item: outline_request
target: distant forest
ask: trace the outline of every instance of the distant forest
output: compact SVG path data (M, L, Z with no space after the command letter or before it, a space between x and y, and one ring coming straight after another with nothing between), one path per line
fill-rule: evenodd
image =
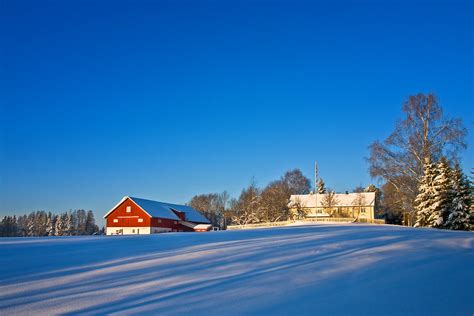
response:
M0 237L13 237L56 236L90 235L100 233L99 228L95 223L94 213L90 210L86 212L85 210L75 210L56 215L50 212L41 211L31 212L30 214L21 216L5 216L0 223Z

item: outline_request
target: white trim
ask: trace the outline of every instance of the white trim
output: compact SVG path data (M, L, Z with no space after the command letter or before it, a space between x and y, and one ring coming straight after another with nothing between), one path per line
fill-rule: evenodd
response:
M117 216L117 218L139 218L139 216Z
M106 231L106 235L140 235L145 234L147 235L152 233L151 228L149 227L107 227ZM132 233L134 229L135 233ZM121 232L117 234L117 231Z
M146 235L158 233L162 233L171 232L172 230L171 228L159 227L107 227L106 230L106 235ZM135 233L133 233L133 230L135 230ZM116 232L118 231L119 233Z
M102 217L105 218L111 213L121 204L129 197L127 196L124 197L111 209Z

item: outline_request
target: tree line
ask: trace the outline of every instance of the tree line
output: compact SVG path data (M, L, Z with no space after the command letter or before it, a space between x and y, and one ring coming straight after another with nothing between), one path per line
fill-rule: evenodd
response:
M308 210L305 206L295 201L290 205L290 195L310 194L312 187L310 179L303 175L300 169L287 170L280 179L271 182L263 188L259 188L253 180L241 192L237 198L231 198L227 192L202 194L194 196L187 204L200 212L210 220L213 225L224 229L229 225L241 225L303 219L306 217ZM318 178L315 191L320 194L325 194L321 202L323 206L331 210L331 216L353 216L357 218L357 214L340 214L334 206L338 203L334 190L326 187L323 178ZM357 187L352 191L356 193L369 192L376 192L376 208L381 191L372 184L365 188ZM354 206L364 206L365 202L362 193L359 198L355 199ZM294 210L290 213L290 206Z
M4 216L0 224L0 237L60 236L85 235L90 235L99 232L99 228L95 223L94 213L91 210L87 211L81 209L62 213L57 215L50 212L40 211L32 212L28 215L16 216Z
M469 226L474 228L473 194L472 183L463 172L460 167L459 153L467 147L466 140L467 131L460 118L450 118L445 115L436 95L432 93L428 94L419 94L408 97L404 103L402 109L404 116L402 120L397 121L395 129L384 141L375 141L369 146L370 154L368 158L370 175L381 182L382 210L388 223L456 229L469 229L467 225L448 224L449 218L468 218ZM462 185L453 179L446 180L446 177L455 176L462 180ZM462 216L455 210L462 209ZM463 201L462 207L458 201ZM440 181L446 182L441 186Z
M311 189L311 180L305 177L299 169L295 169L286 172L280 179L271 182L263 188L259 188L253 180L247 187L242 190L238 198L231 198L227 192L203 194L194 196L187 204L198 210L210 220L213 226L217 226L223 229L232 224L243 225L253 223L281 221L288 220L290 217L289 206L290 196L294 194L308 194Z

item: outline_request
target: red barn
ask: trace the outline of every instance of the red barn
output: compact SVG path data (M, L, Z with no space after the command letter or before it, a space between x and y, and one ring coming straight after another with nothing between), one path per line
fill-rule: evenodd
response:
M103 217L106 219L106 235L112 235L135 234L149 234L165 232L209 231L212 227L209 220L196 210L188 206L167 203L126 196Z

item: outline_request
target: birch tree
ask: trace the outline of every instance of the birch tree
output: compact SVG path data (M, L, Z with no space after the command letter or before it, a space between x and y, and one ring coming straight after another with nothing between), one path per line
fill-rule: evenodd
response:
M465 138L468 131L463 127L461 119L457 118L452 119L445 117L437 97L431 93L426 95L422 93L409 97L403 105L404 119L397 122L395 129L383 142L375 141L369 146L370 154L368 161L370 165L370 173L373 178L380 179L391 184L396 190L403 202L403 211L409 214L409 225L413 224L415 216L413 209L414 202L418 192L418 185L423 175L423 166L426 158L430 157L435 163L443 154L450 160L455 161L460 150L466 148Z

